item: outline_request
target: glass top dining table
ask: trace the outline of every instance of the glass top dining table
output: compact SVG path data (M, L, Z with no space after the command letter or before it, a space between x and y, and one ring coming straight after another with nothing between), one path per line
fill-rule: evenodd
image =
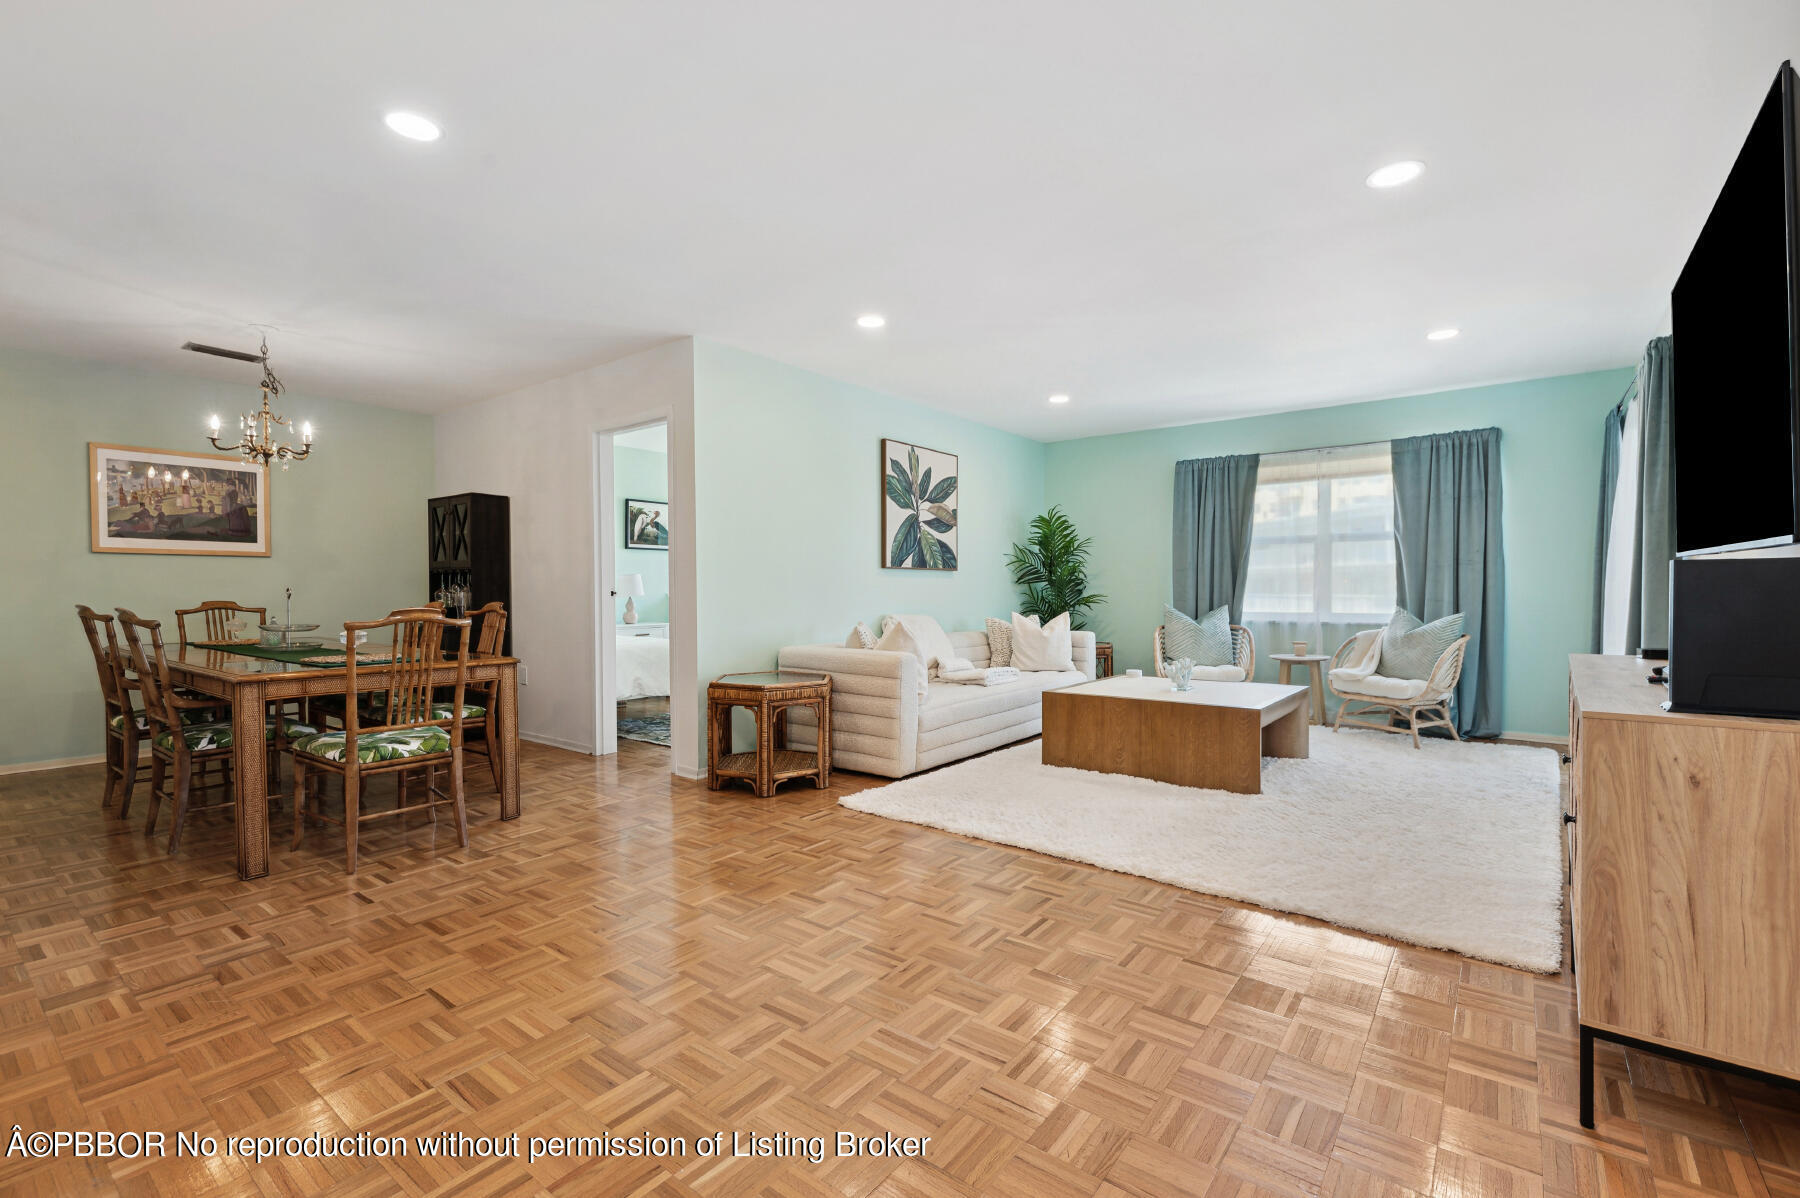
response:
M269 872L268 776L263 734L266 705L272 701L347 693L348 675L342 646L280 651L283 656L270 656L271 650L253 643L213 644L189 643L168 649L168 663L173 684L228 701L232 707L237 867L241 879L261 877ZM494 705L488 716L488 734L501 759L501 819L512 820L520 814L517 756L517 658L471 653L467 661L467 682L494 682ZM359 650L354 682L359 692L385 689L392 669L386 654L365 647ZM432 683L453 685L458 664L452 655L433 670Z

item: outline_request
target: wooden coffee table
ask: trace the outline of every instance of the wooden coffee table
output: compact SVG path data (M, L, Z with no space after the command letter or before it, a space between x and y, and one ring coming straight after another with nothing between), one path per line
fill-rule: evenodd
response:
M1261 759L1265 756L1299 758L1308 757L1308 688L1252 683L1195 682L1189 691L1176 692L1165 677L1113 677L1043 694L1042 745L1044 764L1131 775L1188 786L1251 794L1261 793Z

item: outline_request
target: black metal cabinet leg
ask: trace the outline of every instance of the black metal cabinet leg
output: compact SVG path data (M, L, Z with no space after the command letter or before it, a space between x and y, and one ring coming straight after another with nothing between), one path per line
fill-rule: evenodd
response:
M1594 1031L1583 1024L1580 1028L1580 1058L1579 1117L1581 1126L1591 1130L1595 1128L1594 1111Z

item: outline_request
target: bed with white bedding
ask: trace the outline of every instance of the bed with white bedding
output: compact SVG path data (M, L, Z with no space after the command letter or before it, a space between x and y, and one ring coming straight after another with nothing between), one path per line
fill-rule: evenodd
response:
M658 696L667 696L670 691L669 640L658 636L616 635L616 697L619 701Z

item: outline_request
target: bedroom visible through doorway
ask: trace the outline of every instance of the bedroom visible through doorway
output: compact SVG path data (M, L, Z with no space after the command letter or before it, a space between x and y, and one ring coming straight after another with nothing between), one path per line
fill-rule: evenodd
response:
M617 737L662 746L670 745L670 527L667 424L657 424L614 435L612 439L614 460L612 520L617 538L613 584Z

